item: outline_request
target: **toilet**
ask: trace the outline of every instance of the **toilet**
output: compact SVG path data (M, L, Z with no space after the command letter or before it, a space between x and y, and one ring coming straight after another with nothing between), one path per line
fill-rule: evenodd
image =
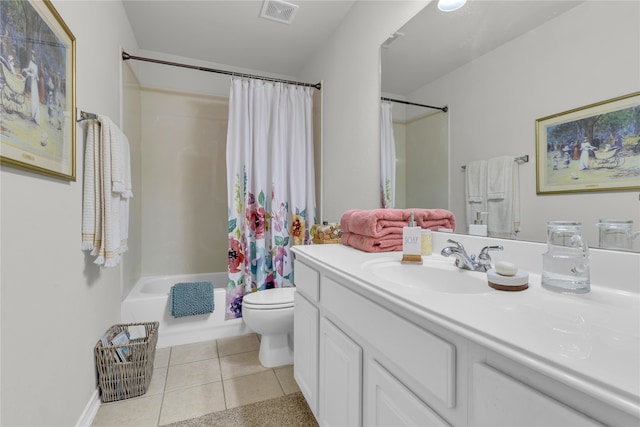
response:
M259 352L259 361L265 367L276 367L293 363L293 349L294 303L295 287L282 287L247 294L243 297L242 308L242 315L245 323L249 329L261 335L261 342Z

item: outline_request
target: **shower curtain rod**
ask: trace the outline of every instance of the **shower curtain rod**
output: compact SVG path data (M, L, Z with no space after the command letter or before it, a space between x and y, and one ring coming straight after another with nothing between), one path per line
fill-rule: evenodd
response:
M431 106L423 104L415 103L407 101L400 100L389 98L383 97L382 96L380 100L393 102L422 107L441 110L442 111L446 113L448 111L448 107L439 107Z
M122 51L122 58L124 61L129 60L136 60L150 62L164 65L168 65L197 70L246 78L258 79L267 81L285 83L289 84L315 88L319 90L321 89L321 83L313 84L267 77L223 70L191 65L143 57L131 55L124 51Z

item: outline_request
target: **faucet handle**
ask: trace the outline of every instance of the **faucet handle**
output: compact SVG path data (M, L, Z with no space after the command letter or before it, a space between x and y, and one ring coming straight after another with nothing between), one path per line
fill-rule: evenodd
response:
M489 250L503 250L503 246L499 245L493 246L485 246L481 251L477 258L479 266L482 266L482 271L486 271L492 268L491 263L491 258L489 254Z
M452 239L448 239L447 242L454 244L459 249L464 251L464 248L462 244Z
M503 246L499 245L494 245L496 246L487 246L483 247L478 257L480 259L486 259L484 258L490 259L489 252L491 250L504 250Z

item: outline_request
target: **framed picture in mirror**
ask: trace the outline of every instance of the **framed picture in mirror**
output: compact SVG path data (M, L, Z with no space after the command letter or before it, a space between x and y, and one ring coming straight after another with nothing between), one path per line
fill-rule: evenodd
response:
M63 20L49 0L30 0L26 1L0 1L0 112L1 120L0 133L1 163L66 180L75 180L75 38Z
M630 94L545 117L536 120L536 136L537 194L600 191L633 190L640 189L640 92Z

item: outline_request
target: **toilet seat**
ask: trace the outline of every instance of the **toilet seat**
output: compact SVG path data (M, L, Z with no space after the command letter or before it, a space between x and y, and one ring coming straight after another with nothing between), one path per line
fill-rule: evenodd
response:
M276 288L263 291L255 292L245 295L242 303L243 307L261 310L272 310L276 309L289 308L294 306L294 301L295 287L285 287L281 288Z

